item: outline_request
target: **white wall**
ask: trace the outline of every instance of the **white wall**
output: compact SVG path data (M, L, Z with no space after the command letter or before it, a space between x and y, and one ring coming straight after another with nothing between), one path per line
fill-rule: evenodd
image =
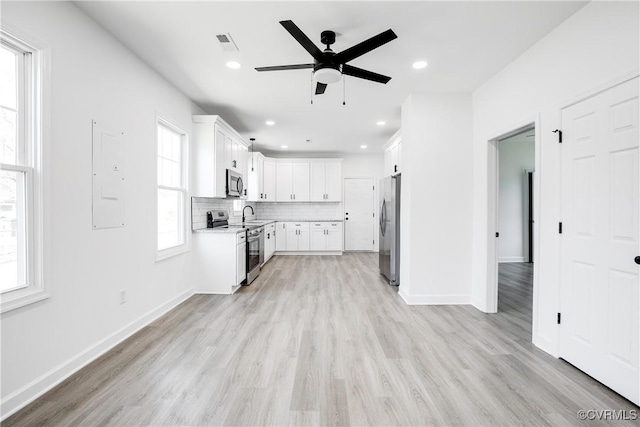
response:
M499 151L499 262L528 262L528 226L528 177L524 171L534 171L534 144L533 139L529 141L509 140L500 142Z
M556 314L559 310L559 240L556 226L560 219L559 166L559 146L554 129L561 128L560 109L569 103L638 71L639 59L639 11L637 2L591 2L571 17L473 93L474 131L473 164L473 249L473 304L482 310L487 310L490 295L487 277L489 230L487 220L487 173L488 141L518 127L539 119L538 138L539 144L536 148L536 166L538 203L536 214L540 243L534 250L535 268L533 343L557 356L558 344Z
M2 314L2 380L2 415L6 416L146 322L192 294L187 273L192 265L189 253L155 263L155 125L156 110L187 132L191 132L191 115L204 113L69 2L2 2L2 22L51 49L51 132L46 136L45 159L45 223L44 280L51 297L44 301ZM92 178L91 119L97 119L125 132L126 228L91 230ZM119 305L119 292L122 288L127 290L127 304Z
M465 304L471 301L471 272L472 150L472 121L471 98L470 94L412 94L404 103L402 109L402 135L401 242L400 295L410 304Z

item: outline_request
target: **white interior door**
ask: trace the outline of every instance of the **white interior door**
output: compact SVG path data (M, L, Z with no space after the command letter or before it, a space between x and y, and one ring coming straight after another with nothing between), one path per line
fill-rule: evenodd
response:
M345 178L344 183L344 204L345 214L344 229L345 243L344 245L345 251L373 251L374 249L374 192L374 182L372 178Z
M563 110L562 179L561 293L560 354L564 359L635 403L640 405L639 344L639 267L633 259L640 254L639 237L638 79L636 78Z

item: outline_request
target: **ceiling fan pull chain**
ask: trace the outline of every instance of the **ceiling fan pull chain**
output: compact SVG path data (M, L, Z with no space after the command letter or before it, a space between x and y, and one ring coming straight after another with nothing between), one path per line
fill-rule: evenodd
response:
M310 92L311 105L313 105L314 86L313 83L313 71L310 75L311 79L311 86L310 84L311 90L310 88L311 94Z
M346 105L346 76L343 75L343 79L342 77L343 83L343 106Z

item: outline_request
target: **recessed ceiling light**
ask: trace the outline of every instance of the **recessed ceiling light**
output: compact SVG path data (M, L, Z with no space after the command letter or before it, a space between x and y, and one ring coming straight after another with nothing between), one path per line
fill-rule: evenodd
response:
M239 69L241 66L241 64L235 61L230 61L226 63L226 66L231 69Z
M367 145L361 145L360 148L362 149L366 149L367 147Z
M275 125L275 121L271 120L267 120L266 122L265 120L265 124L269 126L271 126Z
M289 147L286 145L282 145L281 148L286 149Z
M422 60L421 60L413 63L412 66L414 69L421 69L426 68L428 64L426 61Z
M377 120L376 125L381 126L383 126L387 123L384 121L378 121Z

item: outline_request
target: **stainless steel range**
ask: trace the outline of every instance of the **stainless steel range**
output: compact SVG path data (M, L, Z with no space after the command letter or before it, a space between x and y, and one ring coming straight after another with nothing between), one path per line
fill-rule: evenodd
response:
M259 275L261 267L264 262L264 227L258 225L258 227L247 230L247 251L248 255L247 262L247 277L246 284L249 285Z

